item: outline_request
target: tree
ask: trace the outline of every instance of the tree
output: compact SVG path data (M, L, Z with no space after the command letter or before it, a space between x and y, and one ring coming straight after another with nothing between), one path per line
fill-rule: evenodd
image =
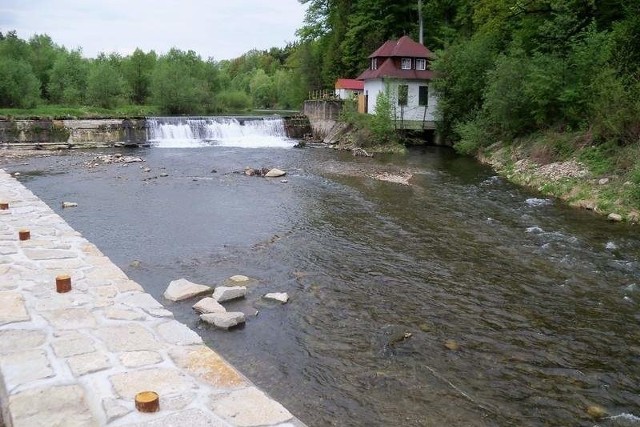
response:
M104 108L113 108L123 103L125 91L125 82L120 72L110 61L100 60L93 63L88 74L87 83L87 100L90 104Z
M128 91L131 97L131 101L135 104L141 105L146 103L150 95L151 80L157 60L157 56L155 52L144 53L141 49L137 48L132 55L124 59L122 63L122 73L128 87Z
M40 88L40 82L32 71L31 67L26 61L9 58L2 58L0 61L0 106L12 108L32 108L39 102Z
M63 51L56 60L51 71L49 84L47 88L51 102L69 105L81 105L84 101L87 86L88 66L88 61L83 58L80 50L76 50L69 52Z

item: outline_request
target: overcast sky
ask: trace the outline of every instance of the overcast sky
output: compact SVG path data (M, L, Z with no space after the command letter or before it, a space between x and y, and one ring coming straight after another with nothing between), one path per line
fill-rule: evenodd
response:
M154 50L158 53L166 53L172 46L184 50L194 50L204 59L212 57L218 60L235 58L254 48L263 49L282 47L296 39L295 31L301 27L305 8L296 0L60 0L0 0L0 31L4 33L15 29L21 39L27 39L36 34L48 34L56 44L72 49L81 47L85 57L95 57L99 52L129 54L138 47L145 51Z

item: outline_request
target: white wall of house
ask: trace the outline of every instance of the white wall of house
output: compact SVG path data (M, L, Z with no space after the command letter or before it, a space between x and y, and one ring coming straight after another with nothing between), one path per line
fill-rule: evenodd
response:
M435 113L437 105L437 98L433 87L433 83L425 80L421 81L412 80L390 79L374 79L365 81L364 88L365 92L368 96L368 110L369 114L375 114L375 106L377 97L379 93L385 90L388 83L392 111L395 111L395 120L424 121L435 122ZM407 105L401 108L398 104L398 89L400 85L408 85L408 90ZM426 107L419 104L419 86L428 86L428 98Z

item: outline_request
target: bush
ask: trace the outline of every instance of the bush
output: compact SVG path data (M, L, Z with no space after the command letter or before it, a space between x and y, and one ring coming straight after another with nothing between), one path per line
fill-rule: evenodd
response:
M0 106L14 108L30 108L35 106L40 99L40 82L34 74L29 64L21 60L16 60L8 58L0 59Z
M252 100L250 96L241 90L227 90L219 93L215 96L215 110L218 112L235 111L237 112L246 110L252 107Z

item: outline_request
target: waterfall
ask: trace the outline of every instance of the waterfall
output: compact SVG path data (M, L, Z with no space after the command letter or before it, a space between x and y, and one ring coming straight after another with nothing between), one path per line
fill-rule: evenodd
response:
M147 119L147 139L153 146L168 148L181 148L211 146L219 146L253 148L273 147L288 148L292 147L296 142L287 138L283 119L279 117L220 117L152 117Z

